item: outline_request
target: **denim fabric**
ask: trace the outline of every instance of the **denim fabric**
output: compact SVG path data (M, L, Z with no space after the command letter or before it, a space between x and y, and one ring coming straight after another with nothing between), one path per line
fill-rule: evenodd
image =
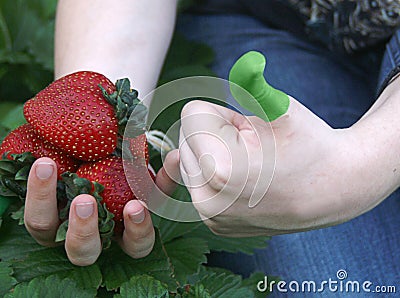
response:
M379 87L378 92L380 93L385 87L392 77L396 74L400 72L400 29L398 29L387 44L385 53L382 62L380 74L379 79Z
M382 58L381 52L371 52L356 56L341 56L333 54L319 45L308 42L285 31L269 27L252 17L243 15L182 15L178 20L177 29L189 39L204 42L215 50L215 61L212 68L220 78L227 78L230 68L239 56L250 50L257 50L263 52L267 59L266 79L273 85L298 99L333 127L348 127L359 119L375 100L380 62ZM349 222L333 227L307 232L272 237L266 249L258 250L251 256L240 254L215 253L210 256L209 261L211 265L222 266L246 276L256 271L260 271L277 276L286 281L297 280L309 280L320 281L336 278L337 270L344 269L348 274L347 280L370 281L375 285L395 285L400 292L400 268L400 193L396 192L373 210ZM399 61L399 44L391 43L390 54L386 53L383 67L389 69ZM363 294L332 293L326 291L316 297L363 297ZM272 297L288 297L290 293L280 295L276 292ZM302 293L293 296L309 297L313 295ZM388 70L383 70L380 76L385 76Z

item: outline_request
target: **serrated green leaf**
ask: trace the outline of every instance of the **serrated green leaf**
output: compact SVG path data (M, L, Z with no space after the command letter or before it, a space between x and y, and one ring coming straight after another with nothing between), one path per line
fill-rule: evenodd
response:
M5 296L8 298L24 298L28 297L33 298L51 298L55 297L72 298L78 298L95 297L97 290L95 289L82 289L75 280L68 278L61 279L60 277L54 275L44 278L34 278L28 283L18 284L20 285L16 286L13 292Z
M165 249L174 269L174 276L182 285L187 281L187 276L196 273L198 270L200 265L207 262L206 254L209 253L208 245L206 240L197 238L181 238L168 242L170 243L165 244Z
M28 180L28 176L31 168L30 164L28 167L28 165L22 168L17 172L15 176L15 180L22 181L26 181Z
M17 284L17 281L12 277L13 271L10 265L10 263L6 262L0 262L0 296L2 296L6 294L13 286Z
M83 289L97 289L101 283L102 279L101 272L97 264L85 267L79 267L72 264L67 257L63 246L51 248L40 246L35 241L26 231L24 227L18 226L12 221L4 224L0 238L0 252L1 260L9 262L14 270L14 276L18 282L28 282L39 277L45 277L55 275L62 279L66 278L70 278L76 281L79 286Z
M187 294L187 292L182 295L183 298L205 298L211 298L211 296L207 289L201 284L197 284L193 286L190 286L189 292Z
M150 276L146 275L140 275L132 277L128 282L126 282L122 285L120 289L120 294L113 296L116 298L129 298L133 297L138 298L165 298L169 297L168 287L164 284Z
M195 284L201 284L213 298L240 298L244 297L249 298L254 297L253 291L247 287L242 285L242 280L241 276L232 273L225 270L221 270L218 268L207 268L199 272L197 277L199 281Z
M205 224L202 221L185 223L186 222L180 222L174 221L159 217L154 215L153 220L154 225L158 227L160 231L161 238L165 244L166 243L173 239L178 238L186 234L190 234L194 230ZM182 186L178 186L172 196L176 200L186 202L190 202L191 200L190 196L186 188ZM184 213L182 212L188 212L187 206L181 208L175 208L168 210L168 214L172 217L180 218L178 217ZM193 211L188 211L198 214L194 206L193 207Z
M270 237L263 236L243 238L232 238L224 237L216 235L209 230L206 225L202 225L197 228L190 233L190 237L197 237L207 239L210 250L217 251L224 251L234 253L238 252L242 252L249 255L253 254L255 249L261 249L266 247L270 238Z
M16 210L11 213L11 218L17 221L19 226L24 224L24 212L25 206L23 205L18 209Z
M123 253L119 247L115 245L111 246L108 250L104 251L99 260L103 276L103 281L108 291L118 289L121 285L129 280L132 276L146 274L168 285L169 291L175 291L178 285L172 277L173 271L167 255L162 245L160 237L157 233L153 250L147 257L140 259L134 259Z
M24 227L20 226L14 221L4 221L0 235L0 257L2 261L9 261L20 260L24 258L31 252L43 249L40 245L38 245L35 241L27 232Z
M243 280L241 285L247 287L253 291L255 298L265 298L266 295L270 294L268 287L266 292L262 292L257 289L257 286L260 281L264 281L266 276L264 273L260 272L256 272L252 274L247 278ZM278 277L270 276L269 277L268 275L267 280L270 281L274 280L276 282L280 281Z
M18 172L19 168L17 166L14 162L14 161L6 159L2 159L1 161L0 159L0 174L3 175L10 175L10 174L14 175Z

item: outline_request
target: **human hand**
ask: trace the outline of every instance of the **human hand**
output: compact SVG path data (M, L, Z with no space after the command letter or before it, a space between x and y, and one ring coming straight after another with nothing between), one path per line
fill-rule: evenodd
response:
M56 164L50 158L39 158L33 165L29 176L24 218L27 230L38 243L45 246L56 246L55 238L59 223L56 194L57 176ZM65 244L65 248L69 259L74 265L85 266L93 264L101 254L102 246L98 229L97 204L92 196L83 194L76 197L72 202L69 217L69 224ZM153 247L155 235L149 211L137 200L132 200L126 204L123 212L125 229L119 244L127 254L134 258L144 257L150 253Z
M164 166L164 171L174 176L177 171L176 163L179 158L182 178L188 188L195 206L210 229L217 234L230 236L274 235L309 230L332 225L346 221L370 209L376 202L368 201L358 187L364 182L352 174L352 154L358 150L349 129L334 130L295 99L290 97L290 105L287 113L275 121L268 123L255 116L247 117L221 106L199 101L192 101L183 108L181 122L181 136L179 154L173 152L167 156Z
M362 167L357 167L354 161L360 161L360 140L351 129L334 130L295 99L272 87L265 81L263 74L266 63L265 58L258 52L248 52L235 63L230 73L231 91L236 100L244 107L258 116L247 117L220 106L198 101L191 102L185 106L182 112L179 154L175 152L169 154L164 163L164 171L174 178L179 170L179 161L181 175L192 196L193 203L206 223L215 233L230 236L272 235L302 231L328 226L348 220L370 209L378 203L380 196L367 195L368 180L362 180L363 175L358 175ZM172 178L160 182L167 188L173 185ZM246 96L237 86L244 88L252 97Z

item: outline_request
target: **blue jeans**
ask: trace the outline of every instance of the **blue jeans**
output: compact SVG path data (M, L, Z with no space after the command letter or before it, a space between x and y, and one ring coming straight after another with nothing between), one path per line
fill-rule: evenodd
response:
M382 81L379 74L383 51L370 51L356 57L339 56L328 51L323 47L281 30L272 28L249 16L220 14L213 15L198 14L181 16L178 20L177 29L189 39L206 43L215 50L215 61L212 68L219 77L227 79L230 68L239 56L250 50L262 51L267 58L266 78L271 84L296 98L333 127L348 127L358 120L373 103L376 98L377 83ZM266 249L258 250L251 256L241 254L213 253L209 259L209 264L227 268L246 277L257 270L276 276L287 282L310 280L317 282L330 279L337 280L336 274L338 270L345 269L348 275L346 280L359 281L371 281L374 285L395 285L400 292L400 193L397 191L371 211L346 223L323 229L300 233L272 237ZM367 294L356 294L326 291L317 297L362 297ZM386 53L381 76L385 74L394 62L388 59L393 56ZM290 293L280 294L275 291L274 297L288 297ZM310 293L297 294L298 297L310 297ZM390 50L400 52L400 48Z

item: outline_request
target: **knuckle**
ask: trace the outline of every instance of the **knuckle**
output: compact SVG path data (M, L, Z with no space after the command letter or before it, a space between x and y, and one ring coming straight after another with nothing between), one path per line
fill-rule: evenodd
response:
M96 240L96 239L85 240L85 242L82 242L82 239L88 239L86 238L81 238L82 235L78 236L78 238L74 237L77 235L67 235L65 246L69 261L78 266L87 266L91 265L96 262L101 252L101 246L100 239Z
M208 167L207 166L203 167L203 174L208 181L208 185L213 189L219 191L221 191L227 184L229 180L230 176L230 172L229 168L225 165L218 163L213 167L208 169ZM212 174L211 175L210 171L213 170Z
M201 101L197 100L193 100L185 104L183 108L182 107L181 116L182 118L189 115L194 111L198 111L199 109L198 110L199 105L202 106L202 105Z
M98 236L98 232L96 231L85 231L79 230L73 232L68 235L69 240L73 242L71 243L78 243L78 245L82 243L86 243L90 240L94 239Z
M25 219L25 224L28 230L36 232L48 232L54 230L54 226L50 222L46 221L42 221L33 219Z
M229 234L229 230L230 230L214 220L207 220L203 223L205 223L212 233L218 236L223 236L227 234Z

